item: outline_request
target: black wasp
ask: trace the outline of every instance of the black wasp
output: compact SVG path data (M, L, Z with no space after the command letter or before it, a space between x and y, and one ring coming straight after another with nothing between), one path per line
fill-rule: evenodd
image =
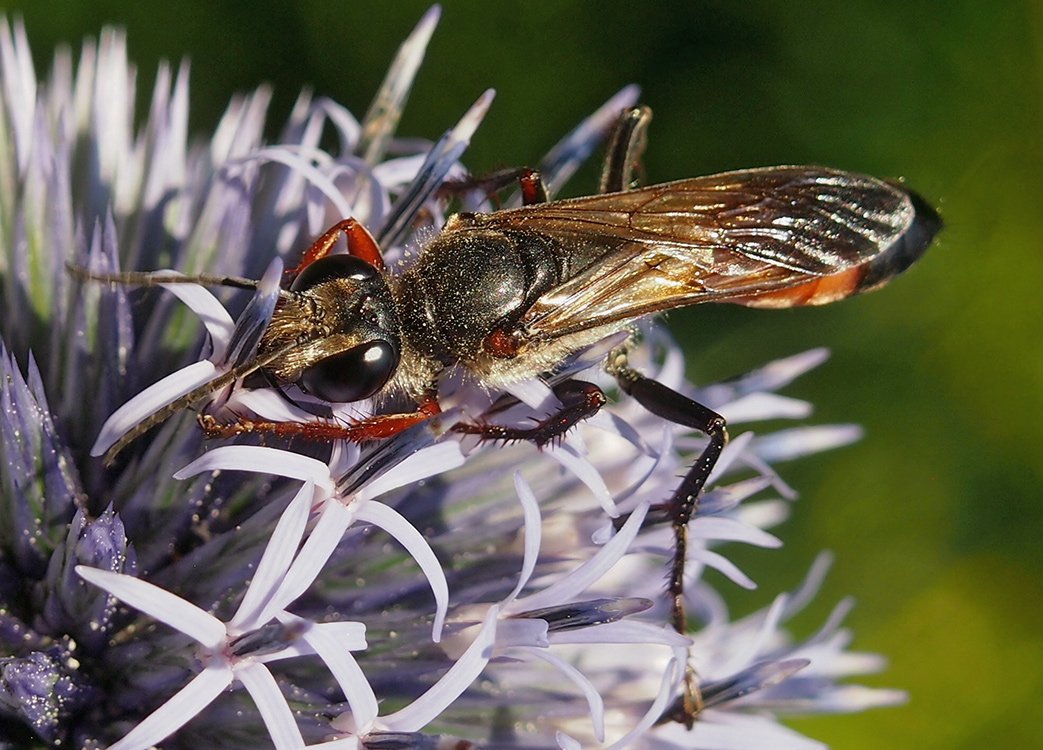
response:
M554 371L568 355L629 327L641 316L707 301L775 308L829 303L882 285L914 263L942 225L936 213L913 192L876 178L819 167L788 166L743 170L627 190L651 114L647 107L624 111L610 143L598 195L548 202L538 173L518 171L525 205L516 209L453 215L404 273L389 273L373 238L351 218L332 227L309 248L279 300L253 360L191 392L136 426L108 450L109 460L129 442L166 417L257 371L275 386L294 384L324 401L345 402L373 397L385 402L410 401L416 408L403 413L379 414L347 425L328 422L280 423L241 419L225 424L206 414L200 420L208 434L218 436L257 432L356 442L385 438L438 413L437 377L449 367L462 367L491 388ZM611 354L605 366L624 391L657 416L704 432L710 440L670 499L653 509L654 516L673 525L676 543L669 582L674 628L684 633L683 583L688 526L704 484L728 439L722 416L630 368L624 346ZM607 400L597 385L569 379L554 386L561 410L528 429L463 423L454 429L491 439L549 441L596 412ZM186 277L141 273L91 277L127 283L193 282L252 288L256 281L207 276ZM693 671L687 670L684 695L666 716L691 725L701 705ZM341 232L347 237L348 254L329 254Z

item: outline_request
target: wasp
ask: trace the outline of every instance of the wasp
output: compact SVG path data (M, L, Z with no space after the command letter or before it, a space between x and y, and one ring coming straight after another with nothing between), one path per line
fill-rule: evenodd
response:
M379 247L362 225L349 218L335 225L309 247L280 297L252 361L196 389L137 426L109 449L108 458L158 421L255 372L279 388L293 384L325 402L351 402L374 397L385 403L409 401L415 408L338 425L327 420L293 423L238 419L226 424L204 414L200 421L209 436L227 436L250 432L358 442L386 438L439 413L437 379L447 368L463 368L492 390L523 379L552 374L568 356L633 326L638 319L671 309L710 301L773 309L830 303L883 285L920 257L942 225L938 216L919 196L901 186L867 176L820 167L786 166L743 170L630 189L651 113L645 106L624 111L612 135L597 195L548 202L539 174L523 169L510 177L522 186L523 206L489 213L457 213L403 272L394 273L384 266ZM670 498L652 509L651 517L672 524L675 544L668 585L673 628L686 632L683 591L688 527L704 485L728 439L725 420L713 411L631 368L624 347L612 351L605 365L622 390L655 415L703 432L709 440ZM527 428L484 424L457 424L454 430L494 440L528 440L544 445L605 405L605 393L591 383L568 379L554 386L561 410ZM91 277L132 283L198 282L250 288L258 282L224 277L173 277L156 274L120 274ZM665 718L691 725L702 706L693 671L687 669L684 694ZM330 252L343 233L348 254Z

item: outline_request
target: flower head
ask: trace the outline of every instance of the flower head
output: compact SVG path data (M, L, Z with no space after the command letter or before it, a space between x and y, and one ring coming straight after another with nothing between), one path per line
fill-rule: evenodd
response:
M190 142L187 132L188 68L160 68L146 121L134 122L135 83L122 34L113 30L85 45L77 63L59 51L50 80L36 80L23 26L0 21L0 637L0 727L16 745L135 748L309 746L382 749L453 747L630 747L815 746L776 722L783 711L844 711L897 702L901 694L842 685L837 679L880 667L877 658L850 654L839 611L816 636L794 641L782 626L818 586L821 562L801 589L753 615L734 620L702 572L714 567L740 587L756 584L724 556L730 542L776 548L781 542L766 530L786 516L793 494L771 464L849 442L858 436L850 425L737 436L720 460L690 525L686 588L693 629L681 635L669 627L662 581L672 533L649 510L669 496L705 437L664 422L623 398L549 446L486 443L449 428L491 413L504 424L524 424L554 408L555 394L539 377L510 385L508 395L449 373L440 383L443 412L389 439L366 444L206 445L184 407L279 421L313 417L307 396L241 381L279 300L283 267L322 229L350 215L370 228L394 272L442 225L450 209L492 209L486 193L459 162L493 97L488 91L434 142L397 138L397 123L439 12L435 7L408 37L363 121L335 102L302 94L274 144L263 141L268 94L264 88L232 101L208 142ZM775 393L825 357L819 350L774 363L729 383L696 389L684 379L681 352L661 329L646 324L630 359L636 367L721 412L732 423L807 416L809 405ZM588 157L637 90L628 86L569 134L538 165L553 191ZM164 291L96 283L67 272L66 263L96 275L166 268ZM577 353L559 368L615 391L601 364L617 336ZM689 663L696 669L703 706L692 730L669 720ZM252 295L179 282L176 274L257 278ZM332 425L366 417L379 403L319 404ZM91 455L125 448L111 468Z

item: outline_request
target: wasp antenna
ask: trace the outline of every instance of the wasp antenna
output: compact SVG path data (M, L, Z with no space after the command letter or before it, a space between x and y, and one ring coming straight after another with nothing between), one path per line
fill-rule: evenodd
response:
M262 368L293 350L298 345L294 343L269 353L263 357L256 358L204 383L150 414L125 433L105 451L102 463L107 467L113 465L117 456L126 446L151 429L165 421L176 413L191 406L213 393Z
M257 281L240 277L225 276L208 274L187 275L174 271L130 272L100 273L89 270L66 260L65 265L70 274L79 279L140 286L156 286L165 284L188 283L212 286L224 286L242 289L256 289L258 285Z

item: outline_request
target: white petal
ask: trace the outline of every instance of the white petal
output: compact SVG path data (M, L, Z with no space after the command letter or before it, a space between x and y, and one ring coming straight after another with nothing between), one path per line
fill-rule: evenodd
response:
M555 407L560 407L560 403L553 391L545 382L537 378L531 378L518 382L509 384L504 387L505 391L519 400L524 404L534 410L551 412Z
M799 419L808 417L814 409L808 402L771 393L751 393L715 409L731 424L754 421L762 421L772 419Z
M192 364L169 375L145 389L120 407L106 420L91 450L91 456L100 456L123 435L153 413L190 391L214 378L218 370L210 360L203 360Z
M743 455L743 461L763 477L770 479L771 485L782 497L788 500L793 500L799 495L794 489L787 485L769 464L759 456L747 450ZM755 450L756 442L753 443Z
M274 678L265 666L257 662L238 668L234 675L244 686L255 703L268 731L276 750L286 750L303 747L304 742L287 701Z
M531 648L523 649L527 655L544 661L551 665L580 688L588 704L590 711L595 738L601 743L604 739L604 706L602 698L592 683L576 668L549 652L541 649Z
M297 155L281 147L269 147L256 150L250 154L249 161L258 163L268 161L282 164L290 168L296 176L304 177L310 185L318 189L322 196L328 199L333 207L334 213L340 216L351 216L353 212L351 207L340 190L333 181L326 173L319 169L308 159Z
M744 638L740 648L735 648L726 661L715 673L726 676L734 674L755 662L776 633L779 621L785 610L787 595L783 594L776 597L771 606L764 612L756 613L762 620L757 630L748 637Z
M728 541L736 541L764 548L777 548L782 546L781 540L771 534L733 518L719 516L697 517L690 527L690 538L701 540Z
M706 486L711 486L723 476L731 466L740 456L749 445L754 436L752 432L746 432L735 437L725 446L719 458L706 482Z
M739 516L743 523L762 529L771 528L777 526L783 522L790 516L791 506L787 500L766 500L746 504L739 510Z
M682 732L684 728L679 725L664 734L678 734L677 741L708 750L748 750L752 748L770 748L774 750L827 750L827 746L804 736L782 725L770 717L741 715L736 712L716 710L704 712L691 732Z
M349 652L349 645L339 641L329 630L317 626L304 633L304 637L327 666L339 685L351 709L352 716L359 734L365 734L378 713L377 699L363 672Z
M572 600L600 578L624 555L639 531L649 506L644 503L637 507L617 534L598 551L596 555L545 589L529 596L516 600L504 610L514 613L557 605Z
M719 503L725 507L730 508L738 505L743 501L772 485L774 480L770 477L759 476L735 482L729 485L716 487L705 494L703 502L706 502L707 495L713 501L715 506Z
M817 594L833 562L834 556L829 552L825 551L819 553L805 577L797 589L789 595L786 605L786 611L784 617L790 617L804 608Z
M214 358L219 360L227 348L234 326L234 321L226 309L210 291L200 285L179 283L160 285L184 303L203 323L214 343Z
M242 406L266 420L283 422L315 420L315 416L292 404L278 391L272 388L255 388L236 391L233 395L235 405Z
M418 731L435 719L465 691L483 671L489 660L495 638L499 607L491 606L475 639L460 658L439 681L411 704L388 716L378 720L379 725L387 731L410 732Z
M354 510L335 500L326 503L313 529L288 570L279 587L257 617L257 622L266 622L280 610L284 609L307 590L315 580L343 537L345 531L354 519Z
M316 101L315 107L323 112L332 124L339 135L342 146L342 151L347 152L353 151L358 140L361 128L360 124L354 115L342 105L328 98L323 97ZM320 133L322 126L320 123L319 129Z
M214 665L206 668L159 708L154 711L119 741L109 747L108 750L146 750L175 732L210 704L233 681L233 672L230 667L223 665Z
M692 550L689 559L700 562L719 571L734 583L745 589L751 590L757 588L756 583L748 577L733 563L718 553L703 548Z
M561 750L582 750L582 745L576 740L570 736L560 731L559 731L554 735L560 749Z
M660 335L666 347L666 355L660 369L654 376L660 383L676 391L682 391L686 386L684 375L685 361L683 353L666 330L661 330Z
M843 599L835 605L828 618L814 634L804 641L802 649L812 648L824 645L828 648L839 640L837 651L847 646L850 641L847 631L841 630L841 626L844 620L854 607L854 598L849 596ZM787 617L791 611L790 604L792 596L787 598L786 610L782 613L781 618ZM873 658L881 658L874 655L864 655Z
M506 617L499 622L497 629L496 644L498 651L518 646L524 646L540 648L546 648L550 646L550 641L548 635L549 626L547 621L537 618L524 618L518 619Z
M829 350L821 346L786 358L774 361L741 378L740 382L746 390L775 391L787 385L803 374L817 367L829 358Z
M429 582L435 599L436 607L432 633L432 641L439 642L448 606L449 594L447 581L441 565L430 546L421 533L400 514L388 506L374 501L359 503L357 511L357 520L371 523L386 531L400 543L416 561Z
M360 750L359 738L354 736L342 738L315 744L307 745L307 750Z
M513 591L501 603L504 607L516 598L529 580L536 565L541 544L541 517L539 507L530 487L517 470L514 474L515 489L522 506L524 518L524 549L522 566L518 581Z
M218 470L232 470L271 474L313 482L320 492L328 495L333 493L333 482L327 465L319 460L284 450L259 446L232 445L219 447L204 454L175 473L173 478L182 479L201 473Z
M815 699L812 709L816 712L825 711L829 712L848 713L863 711L871 708L896 706L908 702L909 696L905 691L892 689L870 688L858 685L838 685L829 692L825 701L820 697Z
M605 644L609 643L662 645L673 648L691 646L692 640L671 629L647 622L625 619L618 621L579 629L556 632L551 635L551 640L554 645L571 644Z
M572 473L591 490L597 500L606 513L613 517L619 516L619 511L600 473L589 459L580 455L570 444L558 444L545 451Z
M656 724L663 713L673 692L678 665L677 659L672 659L664 673L658 694L646 713L638 723L621 738L609 746L607 750L620 750L629 746L632 740L642 736L649 729Z
M390 158L373 167L372 172L375 179L385 185L407 185L415 179L426 158L424 154Z
M311 510L314 486L309 479L301 488L282 514L270 538L237 612L228 623L229 628L247 630L265 624L250 619L274 592L290 565L301 541Z
M829 425L813 427L800 427L782 431L757 439L753 447L754 452L766 461L773 463L792 459L844 446L860 440L863 435L863 429L857 425Z
M78 565L75 570L81 577L129 605L141 611L191 637L207 648L216 651L225 643L226 629L224 623L194 605L159 587L135 577Z
M418 451L395 466L394 470L386 472L370 482L357 493L357 500L367 500L408 485L461 466L465 462L458 442L450 441L429 446Z
M365 650L368 646L366 638L366 627L364 623L351 621L330 621L332 622L313 623L309 632L318 630L327 638L338 644L340 648L349 651L358 651ZM294 617L288 613L281 613L278 617L281 621L285 617Z

